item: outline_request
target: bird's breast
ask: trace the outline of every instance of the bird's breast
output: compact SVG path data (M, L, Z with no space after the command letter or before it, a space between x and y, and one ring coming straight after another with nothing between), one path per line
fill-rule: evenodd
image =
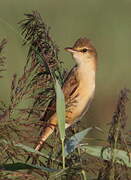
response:
M95 87L95 82L94 78L89 79L88 77L85 81L85 79L81 80L78 90L79 92L79 96L77 98L77 108L78 116L83 116L82 114L86 112L88 109L88 107L94 95Z
M92 70L88 70L87 68L85 72L83 68L78 70L78 75L77 73L79 80L78 78L79 84L79 85L75 93L74 92L75 102L73 107L72 105L71 111L72 112L68 114L68 120L66 121L72 121L73 123L82 118L87 111L90 104L93 98L95 89L95 72ZM70 115L70 119L69 117ZM73 120L70 120L71 119Z

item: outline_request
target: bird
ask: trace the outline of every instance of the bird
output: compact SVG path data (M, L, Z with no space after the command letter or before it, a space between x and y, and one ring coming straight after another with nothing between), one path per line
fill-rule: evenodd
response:
M69 47L65 48L66 51L72 54L73 60L74 58L75 63L74 67L71 70L66 77L63 84L62 89L65 99L66 108L65 109L66 114L65 115L65 128L69 127L76 122L80 120L84 116L88 109L91 103L94 96L95 90L95 85L97 62L97 53L95 48L90 40L91 39L85 38L87 37L84 37L80 38L75 42L73 47ZM46 112L41 119L42 120L48 120L48 124L41 132L41 134L38 142L35 148L35 150L40 151L42 148L44 143L57 127L58 123L56 111L56 99L53 99L49 105ZM52 111L47 110L52 108Z

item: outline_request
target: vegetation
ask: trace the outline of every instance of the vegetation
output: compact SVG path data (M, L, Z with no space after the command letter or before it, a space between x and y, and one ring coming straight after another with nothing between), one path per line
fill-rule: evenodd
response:
M129 180L131 175L129 171L131 167L130 156L130 147L131 143L129 133L125 131L126 122L127 120L126 107L130 90L126 89L121 90L118 100L115 112L114 112L110 126L107 141L104 139L104 145L101 145L101 140L96 138L91 140L97 141L97 146L89 144L85 136L91 131L103 131L97 127L90 127L81 131L79 123L67 131L65 137L64 118L65 107L63 94L60 87L63 83L67 71L64 66L63 62L59 60L58 55L59 50L50 36L49 29L42 19L38 12L32 12L32 14L26 14L25 19L20 22L21 29L24 40L23 45L27 45L28 49L27 61L24 67L23 73L20 78L15 74L14 74L11 87L9 105L5 104L0 98L0 163L0 180L25 179L74 179L115 180ZM48 105L56 96L57 100L57 107L56 107L58 119L60 120L59 125L60 138L57 137L58 132L54 133L44 146L44 150L41 152L33 150L34 145L38 140L40 130L47 125L47 118L42 121L40 120L47 109ZM7 42L5 39L0 42L0 78L2 78L2 71L4 70L5 58L3 55L3 50ZM29 154L32 157L29 162L25 162ZM84 140L83 144L80 143Z

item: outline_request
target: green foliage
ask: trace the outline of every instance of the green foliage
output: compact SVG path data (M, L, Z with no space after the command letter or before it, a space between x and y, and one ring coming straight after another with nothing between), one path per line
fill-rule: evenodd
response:
M57 106L56 111L58 119L58 126L59 128L61 141L63 141L65 138L65 104L64 95L62 91L58 81L56 80L55 86L56 92L56 100L57 98L56 104L56 108Z
M84 145L80 146L80 149L84 151L90 155L100 158L101 158L105 160L111 161L112 157L112 151L110 147L96 146L90 146L82 144ZM114 156L115 154L114 160L115 158L114 163L118 163L122 165L126 165L126 166L131 168L131 165L130 158L127 152L122 150L116 149L112 150L114 151Z
M4 166L4 164L0 166L0 169L3 169L9 171L13 171L22 170L35 169L33 168L38 169L44 171L50 172L51 173L57 170L53 169L52 169L41 166L31 164L19 163L12 163L14 164L10 163L12 164L5 164Z
M75 134L66 142L65 147L65 157L76 149L80 143L80 141L82 141L87 134L92 130L92 128L88 128L84 130Z
M59 131L60 133L60 137L62 145L62 150L63 164L63 168L65 168L65 153L64 148L65 132L65 104L64 95L58 81L56 80L55 79L56 83L55 81L56 98L56 110L58 122Z
M18 147L28 152L30 152L36 154L37 154L44 157L49 158L49 157L44 155L44 154L39 151L36 151L35 149L20 143L18 144L14 144L14 146Z

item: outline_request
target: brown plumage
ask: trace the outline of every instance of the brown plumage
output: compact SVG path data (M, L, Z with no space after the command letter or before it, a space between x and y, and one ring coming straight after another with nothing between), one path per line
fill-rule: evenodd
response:
M73 47L73 49L77 49L75 50L85 47L89 47L87 48L94 50L92 51L96 51L90 40L91 39L83 38L79 38L75 43Z
M74 123L81 118L82 118L85 113L86 112L93 97L95 88L95 81L96 61L97 57L96 50L91 43L89 39L85 38L81 38L77 40L72 48L66 48L67 51L72 53L74 60L75 58L76 64L72 69L66 78L62 88L65 97L66 109L66 127L68 127ZM57 123L56 106L55 104L56 102L54 98L49 105L45 114L41 119L46 120L48 119L48 126L42 130L41 134L40 139L35 149L40 150L43 144L49 136L54 130L57 125L58 121Z

